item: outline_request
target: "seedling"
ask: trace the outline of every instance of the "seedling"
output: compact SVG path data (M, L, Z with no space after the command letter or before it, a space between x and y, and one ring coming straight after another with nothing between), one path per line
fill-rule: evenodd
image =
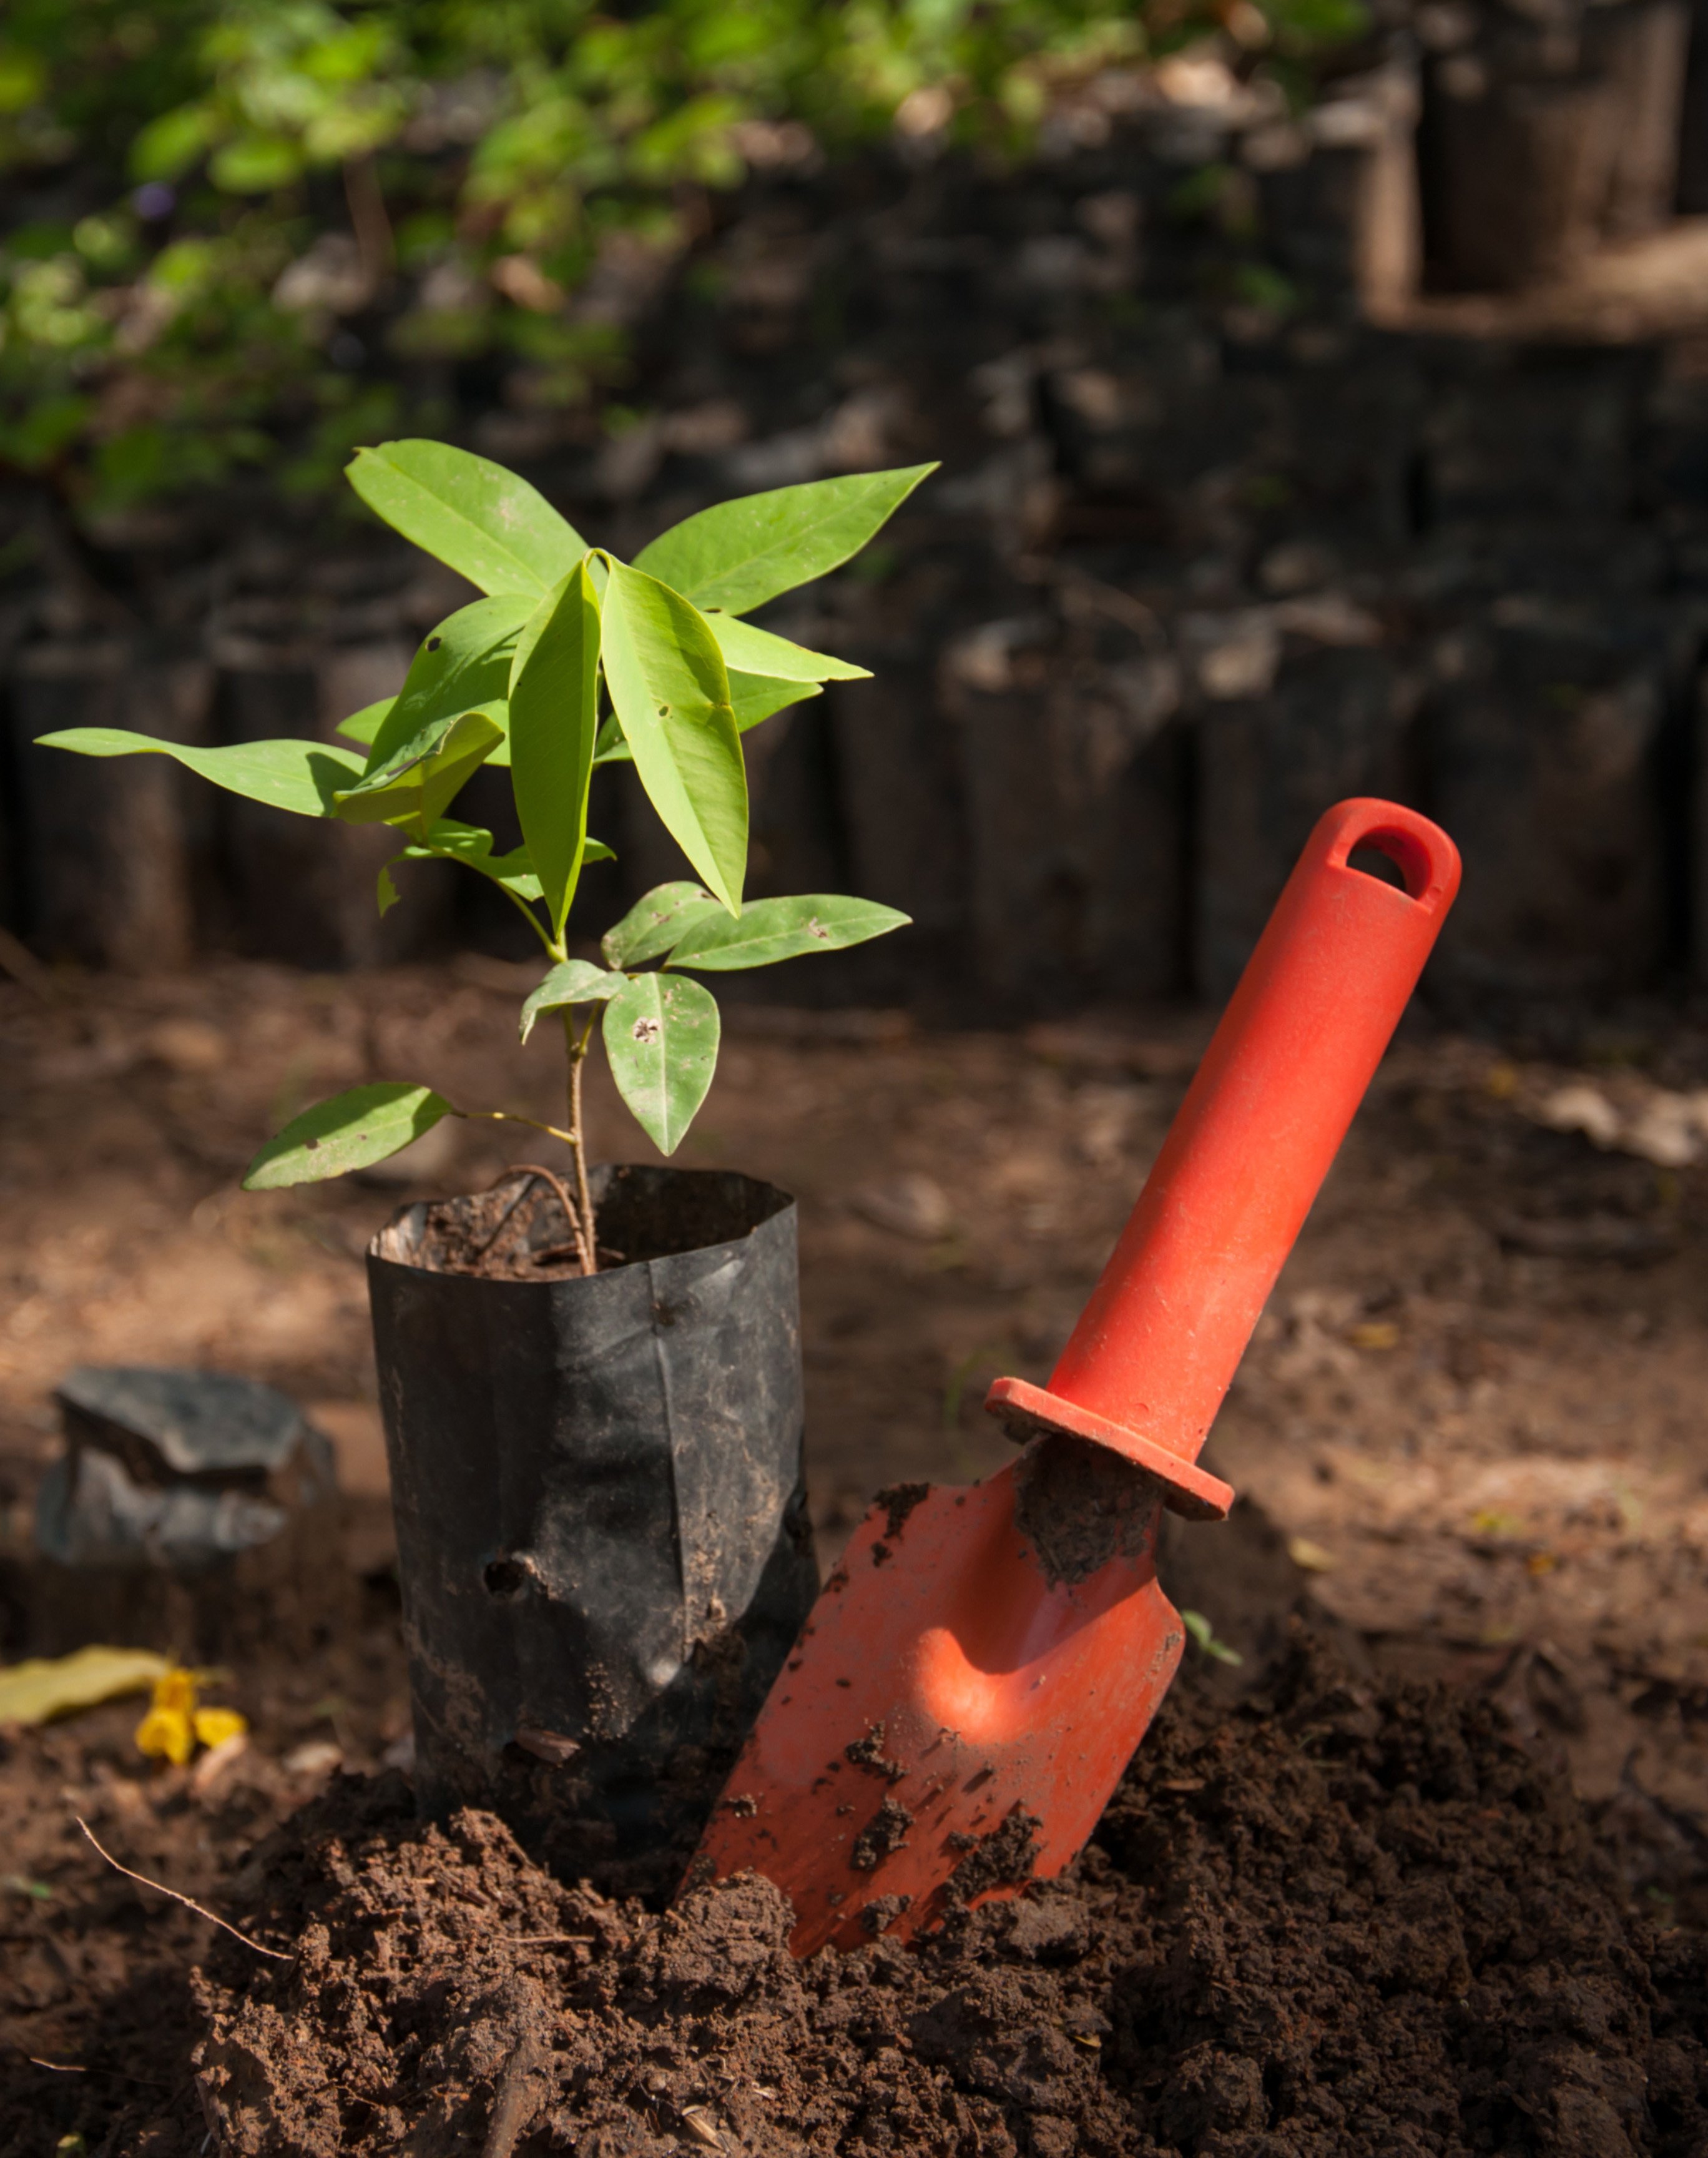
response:
M529 923L551 964L519 1013L522 1040L548 1015L560 1024L567 1061L565 1122L561 1127L499 1110L461 1107L427 1085L392 1081L351 1089L296 1115L257 1154L243 1181L252 1190L326 1180L385 1159L449 1116L530 1124L566 1144L574 1165L570 1221L583 1273L597 1271L584 1132L582 1076L597 1027L622 1098L663 1154L676 1151L711 1086L720 1034L717 1002L697 978L850 947L906 923L895 909L843 896L811 895L741 903L749 841L743 734L834 680L863 678L867 669L800 646L743 618L781 594L839 567L859 551L934 466L839 478L732 500L692 515L651 542L631 564L587 543L529 483L498 465L446 444L413 439L359 451L346 476L371 510L485 594L441 622L422 643L399 694L348 716L337 730L353 748L294 738L209 748L105 728L68 729L41 741L90 756L162 752L229 791L295 814L391 827L402 844L378 876L380 913L398 901L395 867L430 859L455 862L495 884ZM602 965L570 953L565 927L583 868L611 852L587 830L592 773L630 761L653 806L698 876L652 890L601 939ZM493 834L449 814L459 791L482 765L508 767L524 845L497 853Z
M1211 1620L1205 1614L1195 1610L1182 1608L1179 1615L1188 1634L1198 1649L1207 1657L1232 1666L1240 1666L1244 1661L1242 1655L1216 1637Z

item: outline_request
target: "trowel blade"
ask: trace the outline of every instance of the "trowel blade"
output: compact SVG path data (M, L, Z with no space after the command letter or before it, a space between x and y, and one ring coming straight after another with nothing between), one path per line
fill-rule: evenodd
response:
M831 1576L726 1784L684 1887L751 1868L789 1895L798 1920L790 1942L795 1954L930 1928L957 1905L972 1905L1062 1871L1084 1846L1167 1688L1180 1658L1184 1629L1155 1580L1154 1555L1162 1510L1159 1485L1101 1447L1050 1437L987 1482L965 1488L907 1485L880 1495Z

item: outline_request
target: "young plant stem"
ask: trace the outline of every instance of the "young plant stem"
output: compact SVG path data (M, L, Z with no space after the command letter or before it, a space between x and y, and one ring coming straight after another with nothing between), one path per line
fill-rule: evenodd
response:
M596 1007L578 1035L572 1009L562 1014L569 1066L567 1087L568 1118L579 1211L583 1272L591 1276L597 1272L595 1215L586 1166L583 1107L583 1073L594 1025L599 1015Z

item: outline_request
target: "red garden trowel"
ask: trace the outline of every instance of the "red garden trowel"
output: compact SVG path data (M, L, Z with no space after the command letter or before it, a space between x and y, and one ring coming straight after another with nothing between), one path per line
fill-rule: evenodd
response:
M1153 1562L1163 1507L1201 1520L1225 1516L1233 1493L1195 1463L1266 1299L1416 983L1458 885L1459 858L1449 839L1420 815L1378 800L1351 800L1328 812L1313 834L1227 1009L1125 1230L1046 1387L998 1379L986 1404L1026 1446L1017 1464L970 1489L906 1485L880 1495L828 1582L733 1771L687 1878L694 1885L751 1867L775 1882L794 1902L794 1953L932 1927L950 1911L1060 1872L1082 1848L1164 1695L1182 1654L1182 1623L1157 1584ZM1350 864L1355 849L1375 849L1397 868L1404 890Z

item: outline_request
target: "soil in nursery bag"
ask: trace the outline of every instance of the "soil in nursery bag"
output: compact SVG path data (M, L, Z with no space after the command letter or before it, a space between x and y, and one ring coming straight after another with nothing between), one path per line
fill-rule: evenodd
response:
M221 1904L297 1960L277 1965L221 1941L195 1985L208 2024L198 2060L210 2148L241 2155L577 2151L594 2158L704 2150L1261 2158L1478 2153L1693 2157L1708 2149L1708 1943L1635 1918L1561 1774L1519 1747L1499 1710L1484 1700L1408 1686L1374 1686L1297 1622L1271 1679L1236 1705L1188 1679L1169 1701L1073 1878L957 1917L936 1940L791 1959L787 1906L762 1879L740 1877L661 1914L563 1884L530 1862L493 1817L469 1810L423 1828L400 1779L346 1779L262 1843Z
M486 1192L423 1204L411 1262L436 1272L507 1282L576 1279L583 1272L565 1197L568 1188L526 1168L510 1171ZM597 1215L596 1235L601 1269L679 1256L718 1246L757 1226L787 1202L782 1195L736 1174L600 1165L590 1176Z

